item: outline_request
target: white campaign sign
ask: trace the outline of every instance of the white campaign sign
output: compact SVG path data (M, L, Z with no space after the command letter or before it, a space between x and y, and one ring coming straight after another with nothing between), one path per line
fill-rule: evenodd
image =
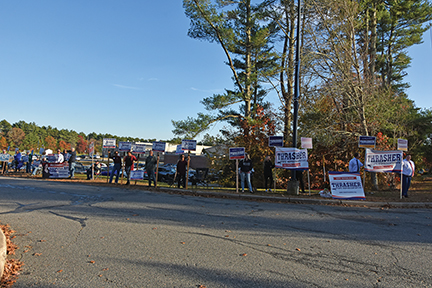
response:
M402 151L379 151L368 149L366 149L365 171L372 172L394 172L401 173L401 166L403 158L402 157Z
M343 172L337 172L329 171L329 176L331 189L332 197L336 199L355 200L364 200L365 198L364 190L363 190L361 177L359 173Z
M288 169L295 170L309 170L308 161L308 156L307 149L290 148L284 147L276 147L275 158L275 167L278 168Z

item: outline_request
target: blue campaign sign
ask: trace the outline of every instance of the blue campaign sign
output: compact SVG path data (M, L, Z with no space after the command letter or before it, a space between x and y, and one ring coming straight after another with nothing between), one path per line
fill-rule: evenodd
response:
M231 160L240 159L244 159L245 157L245 148L243 147L237 147L235 148L229 148L229 159Z
M176 153L177 155L182 154L184 154L184 151L182 149L182 145L180 144L181 145L177 145L176 148Z
M197 141L195 140L182 140L182 145L181 143L182 150L188 150L195 151L196 149Z
M166 143L164 142L153 142L153 145L152 150L158 152L165 152Z
M132 142L119 142L119 151L130 151L132 148Z
M269 136L269 147L283 147L284 143L283 144L284 140L283 142L283 136Z
M103 141L103 148L116 148L116 139L112 138L104 138Z
M375 136L359 136L359 148L370 148L374 149L375 148L376 138Z
M0 154L0 162L8 162L10 158L10 155L8 154Z

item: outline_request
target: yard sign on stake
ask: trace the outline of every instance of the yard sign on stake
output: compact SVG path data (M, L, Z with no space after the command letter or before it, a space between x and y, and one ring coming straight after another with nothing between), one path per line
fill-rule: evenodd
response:
M375 149L376 143L376 137L374 136L359 136L359 148L371 149ZM363 187L365 187L365 179L366 171L364 171L363 176ZM360 169L359 167L359 171L360 173Z
M182 150L188 150L187 166L185 186L186 190L188 187L189 175L190 157L190 151L196 151L196 147L197 141L195 140L184 140L186 139L182 140Z
M397 150L406 151L408 151L408 140L402 139L398 139L397 142ZM402 185L403 169L403 165L402 165L401 169L401 173L400 180L401 178L400 193L400 199L402 199Z
M235 148L229 148L229 159L232 160L236 160L236 193L238 193L238 177L239 171L238 173L239 167L238 160L240 159L244 159L245 157L245 148L243 147L237 147Z
M301 137L301 148L306 149L312 149L313 147L312 142L312 138ZM310 181L310 172L308 168L308 182L309 192L309 196L311 196Z

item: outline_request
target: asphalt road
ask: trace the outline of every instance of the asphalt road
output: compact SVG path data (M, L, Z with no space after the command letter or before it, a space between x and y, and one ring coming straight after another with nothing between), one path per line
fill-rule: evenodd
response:
M28 179L0 178L0 221L11 225L17 236L13 241L20 247L15 256L25 263L15 287L201 287L333 287L432 287L432 209L391 209L269 203L197 197L128 189L124 186L102 187Z

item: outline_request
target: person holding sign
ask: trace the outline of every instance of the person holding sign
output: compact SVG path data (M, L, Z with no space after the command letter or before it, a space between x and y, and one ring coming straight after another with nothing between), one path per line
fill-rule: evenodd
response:
M360 157L359 153L355 153L354 156L354 158L350 160L349 165L349 172L360 173L360 168L364 165L360 162L359 157Z
M264 176L265 192L267 192L268 182L269 182L270 187L269 191L271 192L272 191L271 188L273 185L273 170L272 170L275 166L272 162L270 156L266 156L265 160L264 161Z
M402 197L408 198L408 191L410 187L412 177L414 176L415 169L415 165L413 161L411 159L411 155L408 154L404 160L402 162L402 170L403 168L402 175L402 179L401 183L402 187Z
M115 183L118 184L118 181L121 170L122 164L122 160L120 156L118 151L115 151L113 156L112 157L114 163L113 167L111 171L109 183L112 183L113 178L115 173L116 173L116 178ZM110 155L110 152L109 153Z
M8 168L8 161L2 161L2 174L5 174L7 172ZM6 149L3 149L3 153L1 154L4 154L4 159L9 159L9 156Z
M138 161L138 159L133 155L132 155L131 151L128 151L127 155L124 159L125 168L125 172L127 176L127 181L126 185L130 185L130 181L131 173L134 169L134 161Z
M240 162L240 166L241 180L242 193L244 193L244 187L245 177L247 182L250 194L251 193L253 193L251 182L251 174L253 167L252 162L248 154L246 152L245 154L245 159L244 159Z
M183 154L182 153L181 157L177 163L177 171L178 183L178 187L179 189L182 181L183 188L186 188L186 184L187 178L186 179L187 162L185 159L185 155Z
M153 155L153 151L151 150L149 151L149 155L146 159L145 168L146 168L147 176L148 174L149 187L151 187L151 182L153 181L155 187L156 185L155 173L155 169L157 162L156 156L155 158Z

